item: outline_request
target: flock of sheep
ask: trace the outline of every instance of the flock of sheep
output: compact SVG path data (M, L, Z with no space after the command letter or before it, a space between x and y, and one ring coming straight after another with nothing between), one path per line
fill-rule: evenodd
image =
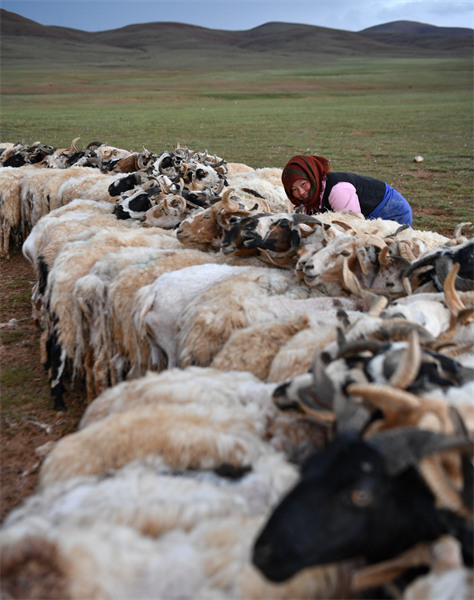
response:
M67 409L66 380L84 381L88 403L76 432L39 451L43 459L38 490L7 516L0 531L2 598L40 598L272 599L369 597L471 599L474 582L472 563L474 388L474 231L471 223L461 223L449 237L347 212L307 216L291 211L276 168L253 168L181 146L161 153L125 151L96 141L81 149L76 138L69 148L0 144L0 252L7 261L11 247L20 247L37 275L32 292L32 316L41 329L41 357L48 372L54 408ZM430 527L417 526L429 513ZM383 496L400 499L394 508Z

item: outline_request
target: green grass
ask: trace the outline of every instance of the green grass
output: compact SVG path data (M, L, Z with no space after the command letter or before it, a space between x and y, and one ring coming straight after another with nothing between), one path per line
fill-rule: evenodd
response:
M473 164L473 81L471 59L347 59L315 67L253 69L243 70L160 71L149 69L73 68L4 69L2 73L2 141L44 142L59 147L68 146L73 138L80 136L80 145L99 140L132 150L146 149L158 153L180 144L217 154L230 162L243 162L255 167L273 166L282 167L294 153L319 153L330 158L333 170L350 170L383 179L403 193L414 206L415 227L440 229L440 213L446 215L441 227L452 228L461 220L472 220ZM415 154L425 157L422 163L413 163Z
M0 310L8 310L14 308L19 303L30 302L31 298L31 291L32 285L30 282L22 280L15 279L3 284L5 286L4 290L9 292L8 298L3 299L0 303Z
M35 376L32 372L25 368L21 366L11 366L13 367L8 367L2 370L0 374L0 382L1 386L6 388L19 386L19 384L29 380L33 380Z

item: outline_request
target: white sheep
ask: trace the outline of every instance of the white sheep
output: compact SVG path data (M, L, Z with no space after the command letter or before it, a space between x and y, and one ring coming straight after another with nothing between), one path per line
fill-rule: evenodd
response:
M2 587L9 593L15 594L16 584L24 577L33 589L35 597L66 597L76 600L87 598L114 598L121 600L132 598L166 598L170 600L213 599L225 597L231 600L255 600L272 597L276 600L290 598L340 598L345 580L345 568L332 565L309 569L287 582L276 585L265 580L250 563L250 555L253 539L263 525L265 516L250 516L230 515L225 518L205 519L190 531L175 529L157 538L141 534L132 528L117 524L95 522L93 527L58 527L41 518L29 522L30 532L20 527L12 527L6 530L1 547L3 564L2 575ZM47 579L34 568L38 563L45 567L48 573Z
M312 289L301 284L291 271L271 269L259 275L257 271L215 284L210 290L202 295L198 307L190 304L184 309L178 324L178 341L179 365L183 367L193 364L204 366L209 365L228 339L234 330L281 319L329 309L333 315L338 308L357 311L361 308L366 310L366 304L357 299L349 298L328 299L314 294Z
M260 408L262 412L267 411L268 416L275 416L271 398L275 385L265 384L250 373L231 370L225 372L217 369L196 367L189 367L185 369L176 368L165 370L159 373L149 372L144 377L122 382L102 392L86 409L77 428L81 429L110 415L132 410L137 407L158 405L164 403L179 403L197 402L214 406L221 404L236 406L245 406L249 403Z
M25 236L25 228L22 223L21 200L21 189L23 178L31 171L35 173L39 170L31 166L17 168L11 167L0 167L0 255L4 258L9 258L11 246L21 244Z
M277 168L258 168L252 171L229 174L226 178L230 186L236 189L237 193L241 190L250 189L256 192L270 204L271 212L293 212L292 206L287 197L281 181L281 176L282 170Z
M177 363L177 345L176 341L178 320L188 303L199 303L198 297L216 283L223 280L246 272L255 267L247 266L235 266L217 263L210 263L185 267L162 275L151 284L143 287L136 294L134 311L135 315L135 328L140 339L146 339L150 346L152 354L152 367L159 369L165 363L169 369L175 367Z
M52 205L52 209L66 204L76 199L87 199L115 203L115 199L109 193L108 189L111 184L124 175L120 173L107 174L102 173L96 169L84 168L84 174L79 173L76 177L70 178L61 185L57 191L56 200Z
M170 272L194 265L201 265L227 262L223 255L215 253L180 247L181 248L165 254L157 260L151 260L147 263L126 268L111 282L109 289L109 298L108 327L111 333L112 347L107 349L109 353L109 363L114 366L111 370L112 384L122 380L125 376L134 377L143 375L147 368L151 368L149 361L149 347L140 336L142 331L137 330L134 318L134 312L136 305L136 295L141 288L153 282L164 273Z
M157 456L173 469L207 469L229 464L235 467L249 466L259 457L275 451L263 440L266 422L258 408L251 405L244 406L204 405L197 403L144 406L122 413L112 414L103 419L59 440L45 460L40 470L40 484L45 487L55 481L86 475L103 474L112 469L120 468L134 460Z

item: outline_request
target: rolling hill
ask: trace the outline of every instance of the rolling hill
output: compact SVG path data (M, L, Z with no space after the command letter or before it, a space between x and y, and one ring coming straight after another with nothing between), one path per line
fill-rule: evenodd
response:
M96 32L87 32L69 28L43 25L1 8L0 17L2 66L75 65L168 69L225 68L257 68L273 66L288 67L312 65L348 57L404 57L419 55L423 57L442 56L472 56L473 29L443 28L405 21L385 24L358 32L347 31L294 23L269 22L253 29L242 31L219 30L171 22L154 22L130 25L122 28Z

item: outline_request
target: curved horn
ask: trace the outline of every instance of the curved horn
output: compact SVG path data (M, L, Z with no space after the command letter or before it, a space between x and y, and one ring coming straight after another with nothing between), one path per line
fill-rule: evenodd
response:
M346 392L351 395L359 396L371 404L384 411L390 412L411 410L420 407L420 401L417 396L406 391L394 388L389 385L368 383L361 384L355 383L351 383L346 388Z
M410 466L416 466L423 457L436 453L453 449L469 452L474 452L474 442L463 436L453 436L431 431L408 427L401 427L374 434L367 439L368 443L372 444L380 450L385 457L387 469L390 475L398 475Z
M381 251L379 254L378 259L380 265L388 265L390 261L389 258L390 251L390 247L389 246L385 246Z
M408 277L403 277L402 280L403 287L406 293L406 295L410 295L413 293L411 283Z
M455 263L447 275L445 279L443 287L445 302L453 318L455 318L460 312L466 308L455 289L455 281L460 268L460 263Z
M427 456L420 461L419 466L422 475L425 482L431 490L436 499L436 503L439 508L445 508L462 515L466 517L472 516L472 512L465 507L461 495L453 486L442 467L438 456Z
M407 240L400 240L398 243L398 250L400 254L400 257L405 259L406 260L410 263L416 259L415 255L413 253L411 245Z
M81 149L76 146L78 145L76 145L80 138L80 136L75 138L74 138L72 142L71 147L70 149L76 152L79 152L80 150Z
M389 383L396 388L404 389L411 385L416 378L418 374L421 362L421 352L418 334L416 328L410 331L408 339L408 346L396 370L390 378Z
M336 219L331 221L332 226L333 225L337 225L342 228L345 232L356 235L358 233L357 232L352 226L347 223L343 221L337 220Z
M386 236L384 237L387 238L393 238L406 229L408 229L410 226L406 224L405 225L401 225L401 226L397 228L397 230L393 233Z

